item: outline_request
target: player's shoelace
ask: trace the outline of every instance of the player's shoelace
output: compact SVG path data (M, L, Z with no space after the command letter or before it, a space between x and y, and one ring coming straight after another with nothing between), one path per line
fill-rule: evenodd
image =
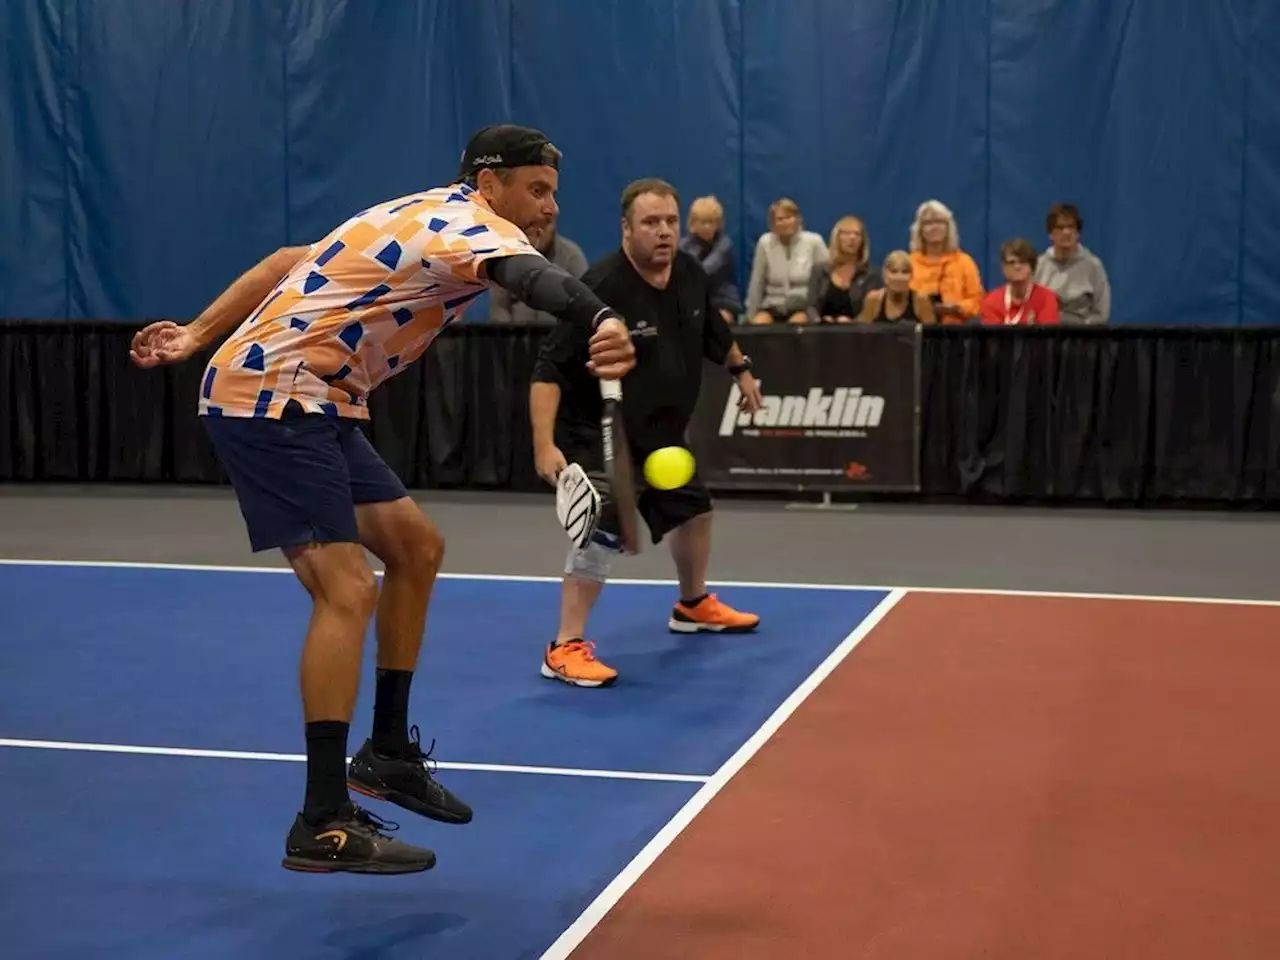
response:
M596 661L594 641L577 640L565 643L563 646L566 650L575 650L581 653L584 659L591 661Z
M388 839L390 834L398 830L400 825L396 822L387 820L357 805L355 808L354 819L358 825L366 830L373 837Z
M409 729L409 735L413 752L406 758L422 765L418 768L425 775L427 779L431 779L437 768L437 764L432 756L436 743L434 737L427 751L422 751L419 727L415 724Z

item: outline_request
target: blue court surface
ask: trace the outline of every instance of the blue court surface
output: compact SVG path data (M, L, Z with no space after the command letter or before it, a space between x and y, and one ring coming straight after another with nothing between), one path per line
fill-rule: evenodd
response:
M308 612L307 597L292 576L272 573L84 566L0 565L0 604L5 612L0 658L0 784L8 815L0 895L3 957L537 958L541 953L885 596L885 591L756 588L723 589L723 599L763 616L758 634L732 637L672 635L665 628L674 587L615 583L606 589L592 623L601 656L622 672L614 689L585 691L539 677L540 650L557 621L558 584L544 581L442 579L437 586L410 714L443 765L437 775L475 807L475 821L461 828L437 824L371 800L369 809L401 825L400 836L436 849L439 865L426 874L395 878L301 875L280 869L284 835L301 800L304 771L296 662ZM373 635L350 747L366 736L371 714ZM198 755L202 751L261 753L261 758ZM146 747L179 752L129 753L115 747Z

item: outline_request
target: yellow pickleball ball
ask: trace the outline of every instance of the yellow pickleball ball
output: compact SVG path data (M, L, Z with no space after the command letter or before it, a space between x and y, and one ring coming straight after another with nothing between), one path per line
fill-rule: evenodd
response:
M645 460L643 470L646 482L655 489L670 490L684 486L692 478L695 468L695 459L688 449L676 445L659 449L651 453Z

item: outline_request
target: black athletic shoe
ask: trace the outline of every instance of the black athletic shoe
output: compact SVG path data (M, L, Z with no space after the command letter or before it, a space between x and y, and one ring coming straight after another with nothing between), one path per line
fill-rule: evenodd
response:
M472 810L433 778L434 769L427 769L431 759L431 749L425 753L421 750L418 727L414 726L410 732L412 743L404 756L383 756L374 751L371 740L367 740L353 758L348 771L348 781L350 788L362 794L392 803L430 819L453 824L464 824L472 821Z
M314 826L298 815L286 841L286 854L281 865L290 870L321 873L342 872L369 874L402 874L429 870L435 865L436 857L433 851L389 837L387 832L399 829L397 825L380 819L354 804L348 804L346 808L318 826Z

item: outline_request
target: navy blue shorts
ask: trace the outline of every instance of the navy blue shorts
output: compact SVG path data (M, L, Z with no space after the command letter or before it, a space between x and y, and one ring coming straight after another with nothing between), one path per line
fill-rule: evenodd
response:
M408 495L403 483L378 454L356 420L303 412L301 406L291 405L281 419L207 416L201 418L236 494L254 551L325 542L359 542L355 504L393 501Z

